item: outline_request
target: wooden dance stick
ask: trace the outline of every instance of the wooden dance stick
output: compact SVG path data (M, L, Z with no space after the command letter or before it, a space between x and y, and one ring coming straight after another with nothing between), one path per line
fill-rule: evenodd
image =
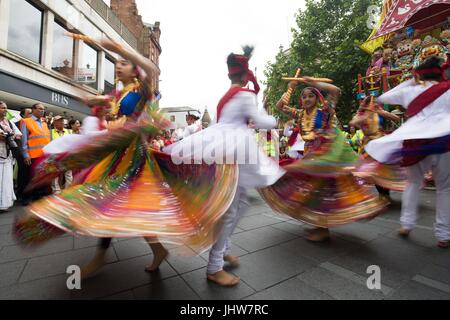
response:
M285 96L283 100L283 103L286 105L288 105L292 94L294 90L294 89L289 87ZM295 78L296 78L300 77L301 73L301 69L300 68L296 70Z
M282 80L289 81L297 81L302 82L310 80L313 81L327 83L333 83L333 80L326 78L314 78L312 77L308 79L303 78L299 77L293 77L295 78L287 77L283 77Z

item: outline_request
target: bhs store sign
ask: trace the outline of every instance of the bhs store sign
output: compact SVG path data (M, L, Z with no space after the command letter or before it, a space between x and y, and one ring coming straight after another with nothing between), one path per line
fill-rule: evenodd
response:
M69 99L68 97L58 93L52 92L51 97L51 102L59 105L68 106L69 104Z

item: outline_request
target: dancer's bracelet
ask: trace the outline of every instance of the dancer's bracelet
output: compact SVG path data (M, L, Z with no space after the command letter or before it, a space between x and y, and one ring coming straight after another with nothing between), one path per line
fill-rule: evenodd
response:
M285 105L289 105L290 100L292 95L292 89L289 89L284 95L283 101Z

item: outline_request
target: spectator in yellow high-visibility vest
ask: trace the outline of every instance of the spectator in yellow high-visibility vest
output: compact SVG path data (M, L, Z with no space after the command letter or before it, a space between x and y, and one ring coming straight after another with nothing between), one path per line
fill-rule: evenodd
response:
M64 128L64 117L58 115L53 118L53 123L54 129L51 130L51 139L52 141L61 137L65 135L71 134L70 130ZM72 171L69 170L64 173L64 175L54 179L52 183L52 191L55 193L60 193L61 191L60 183L63 177L64 177L65 181L65 188L67 188L71 185L73 180Z
M70 134L70 132L68 129L64 128L64 119L62 116L58 115L53 118L53 123L54 129L51 130L51 139L52 141L62 136Z
M277 155L275 145L275 141L272 141L272 134L269 130L269 132L262 130L263 131L258 131L256 135L256 138L259 144L263 149L266 155L270 157L274 157ZM274 139L278 139L278 135L277 137L276 133Z
M361 129L357 130L354 126L350 126L350 133L347 133L347 140L350 145L354 151L360 154L361 154L363 150L362 147L362 142L364 135Z
M271 157L275 157L276 155L276 150L274 144L271 140L267 140L266 143L264 150L267 156Z

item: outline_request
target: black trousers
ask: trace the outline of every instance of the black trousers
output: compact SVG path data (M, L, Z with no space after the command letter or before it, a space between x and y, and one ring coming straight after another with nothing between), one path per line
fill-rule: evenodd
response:
M377 185L376 184L376 188L380 195L384 195L389 196L390 194L390 190Z
M23 199L23 197L24 191L27 185L27 176L29 173L29 169L27 165L26 165L22 156L19 157L16 157L16 161L18 168L16 191L17 192L15 192L18 199Z
M98 245L100 248L105 250L109 248L112 240L112 238L101 238L99 242L99 245Z
M34 201L46 196L52 194L51 184L30 190L24 191L22 193L22 197L23 201L29 202L30 201ZM34 158L36 159L31 159L31 166L25 165L23 177L23 182L22 180L24 187L22 188L26 188L31 181L33 176L33 172L32 169L33 165L37 162L39 158Z

